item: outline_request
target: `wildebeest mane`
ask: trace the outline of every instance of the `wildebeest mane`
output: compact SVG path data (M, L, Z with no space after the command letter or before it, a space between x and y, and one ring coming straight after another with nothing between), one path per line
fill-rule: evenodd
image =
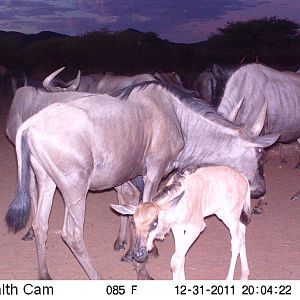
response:
M171 194L171 195L175 194L179 190L182 185L182 183L186 177L188 175L192 174L198 170L200 168L211 166L215 166L212 164L198 164L196 165L190 166L177 170L173 177L173 181L171 185L166 186L150 201L155 202L156 202L166 197Z
M135 90L141 91L145 89L151 85L159 86L165 89L177 98L186 107L208 119L214 122L232 129L237 129L241 127L230 122L218 113L215 107L214 107L205 101L194 97L195 93L194 91L191 91L177 85L169 85L163 82L157 78L158 79L153 80L135 84L124 88L120 90L113 95L114 97L118 97L122 100L127 100L131 93Z
M137 83L126 87L119 90L111 94L111 96L115 97L119 97L122 100L127 100L132 92L132 91L136 89L139 91L141 91L148 87L150 84L161 85L159 84L163 85L163 84L155 75L151 75L153 78L153 80L146 81L141 83Z

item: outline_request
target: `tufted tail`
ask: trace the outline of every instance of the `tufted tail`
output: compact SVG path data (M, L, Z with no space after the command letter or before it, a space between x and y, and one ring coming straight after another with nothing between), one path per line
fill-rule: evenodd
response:
M30 204L31 206L30 197L30 152L27 141L24 136L22 133L21 140L21 155L18 155L18 163L20 167L19 172L21 172L18 177L19 178L15 197L10 206L7 212L5 219L8 226L9 230L15 233L25 227L27 221L29 217L30 211Z

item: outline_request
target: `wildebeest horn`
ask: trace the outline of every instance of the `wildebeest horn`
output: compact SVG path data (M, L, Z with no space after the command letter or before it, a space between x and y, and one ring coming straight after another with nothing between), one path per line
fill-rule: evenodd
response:
M244 96L236 105L232 110L228 116L227 119L232 122L234 122L238 112L240 109L243 102L245 98Z
M61 68L52 73L44 79L43 84L43 86L46 90L51 91L59 91L62 89L58 87L53 87L51 84L52 81L57 75L58 74L63 70L66 68L64 67Z
M241 65L244 63L246 56L243 56L239 62L240 66Z
M252 136L259 136L259 135L261 132L264 125L265 120L267 111L267 102L265 102L256 120L250 129L250 132Z
M72 81L73 82L69 85L67 89L70 90L74 91L77 90L78 86L79 86L80 82L81 71L79 69L76 79Z

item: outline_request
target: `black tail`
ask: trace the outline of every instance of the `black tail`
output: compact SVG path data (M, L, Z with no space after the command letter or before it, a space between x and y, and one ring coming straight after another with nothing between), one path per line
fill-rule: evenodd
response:
M20 182L19 180L17 187L16 195L9 208L5 218L7 224L10 231L12 231L15 233L25 227L26 224L29 217L30 211L30 195L29 191L30 189L30 152L27 141L25 139L23 134L21 138L21 158L19 157L17 158L21 160L22 165L21 170Z
M245 203L242 210L240 217L240 222L246 226L249 225L249 224L251 220L251 210L247 203Z

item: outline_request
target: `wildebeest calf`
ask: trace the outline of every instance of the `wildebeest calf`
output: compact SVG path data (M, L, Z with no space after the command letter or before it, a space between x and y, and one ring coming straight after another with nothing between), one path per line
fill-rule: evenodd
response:
M147 257L147 253L152 249L154 238L163 239L166 233L172 228L175 240L175 252L172 257L171 262L171 269L173 273L173 279L185 279L184 265L186 253L196 239L206 226L204 218L215 213L224 223L229 228L231 236L231 248L232 254L227 279L232 280L238 255L240 254L241 264L241 279L247 279L249 274L245 243L245 236L246 226L250 221L250 193L249 184L245 176L233 169L225 166L207 166L200 168L194 168L184 169L178 172L172 179L173 183L165 188L154 198L152 202L142 203L137 206L112 205L112 208L122 214L133 214L137 237L137 241L134 251L134 258L139 262L145 261Z

